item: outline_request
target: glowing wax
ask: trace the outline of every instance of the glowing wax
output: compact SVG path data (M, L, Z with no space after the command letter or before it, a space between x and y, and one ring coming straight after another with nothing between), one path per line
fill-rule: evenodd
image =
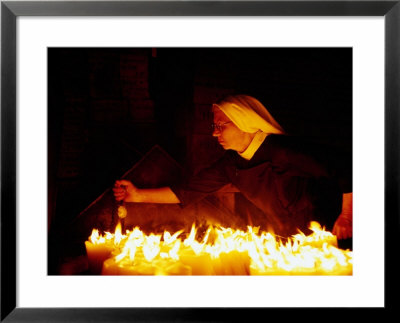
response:
M103 243L99 243L95 244L89 241L85 241L85 243L88 259L89 264L89 268L92 274L100 274L102 269L103 263L106 259L110 257L111 254L115 247L111 242L107 241Z
M250 272L249 266L250 264L250 259L247 252L240 252L236 250L227 253L223 252L220 255L223 270L225 275L248 275Z
M214 273L211 256L212 255L204 253L196 254L192 250L186 249L180 253L179 257L181 262L187 266L191 267L192 271L192 275L213 275Z

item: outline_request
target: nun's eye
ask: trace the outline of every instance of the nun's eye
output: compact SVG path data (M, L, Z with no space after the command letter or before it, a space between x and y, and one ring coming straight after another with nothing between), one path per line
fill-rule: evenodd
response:
M225 127L225 125L230 123L233 121L230 121L220 124L211 123L213 124L211 124L213 131L216 130L218 130L220 133L222 130L224 125Z

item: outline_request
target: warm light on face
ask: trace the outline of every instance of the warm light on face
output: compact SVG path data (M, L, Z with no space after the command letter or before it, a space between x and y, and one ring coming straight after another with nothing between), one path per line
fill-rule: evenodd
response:
M213 136L216 137L220 145L226 150L234 150L239 152L243 152L249 145L252 139L252 135L248 133L242 131L218 108L214 107L213 110L214 116L213 123L219 127L215 127L213 131Z

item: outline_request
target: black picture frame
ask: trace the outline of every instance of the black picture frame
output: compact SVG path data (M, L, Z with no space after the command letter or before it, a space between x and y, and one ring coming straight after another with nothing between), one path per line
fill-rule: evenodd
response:
M17 308L16 303L17 298L16 271L16 230L17 192L16 181L17 161L16 138L17 133L16 118L16 72L17 38L16 19L20 16L382 16L385 20L385 197L385 308L375 308L377 316L381 319L391 310L395 310L393 291L399 282L398 273L394 273L395 267L394 259L398 251L394 238L399 237L399 178L399 162L400 152L399 148L400 70L400 1L320 1L274 1L262 0L260 1L40 1L2 1L1 6L1 321L10 322L83 322L87 321L106 322L151 321L230 321L242 320L243 314L249 319L260 315L267 315L264 308L29 308ZM294 316L303 315L301 309L275 308L269 310L288 319ZM325 309L331 311L337 309Z

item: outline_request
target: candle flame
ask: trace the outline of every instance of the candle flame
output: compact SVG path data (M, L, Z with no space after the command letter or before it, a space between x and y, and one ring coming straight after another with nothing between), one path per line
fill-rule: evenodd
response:
M336 236L322 228L318 222L311 222L309 227L312 233L306 236L302 231L286 239L274 235L269 232L260 232L258 227L247 226L247 231L237 230L230 228L209 226L204 234L202 239L196 238L198 231L193 223L189 234L185 239L181 238L183 229L172 234L166 230L163 234L144 234L137 226L131 232L127 230L125 235L121 233L121 225L117 226L114 234L99 235L98 230L94 229L89 239L93 243L108 240L113 241L115 248L111 258L119 268L125 268L127 272L139 274L143 272L157 275L181 274L254 275L352 275L352 251L338 249Z

